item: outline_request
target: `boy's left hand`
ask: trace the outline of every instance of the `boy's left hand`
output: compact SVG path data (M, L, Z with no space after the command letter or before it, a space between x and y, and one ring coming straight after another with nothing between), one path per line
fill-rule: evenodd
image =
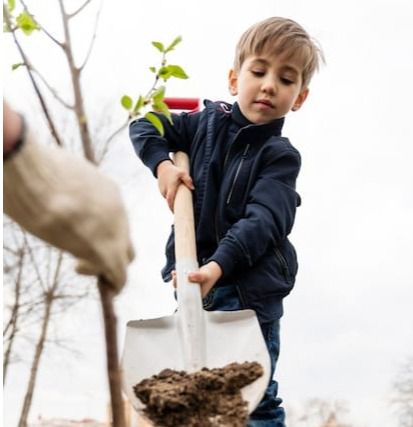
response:
M200 267L198 271L195 271L188 274L188 281L195 283L199 283L201 287L201 294L203 298L207 295L222 275L222 270L219 264L214 261L212 261Z
M200 267L198 271L190 272L188 275L188 280L193 283L198 283L201 287L201 294L203 299L207 295L222 275L222 270L219 264L214 261L212 261ZM173 285L176 289L177 286L176 277L176 273L172 271Z

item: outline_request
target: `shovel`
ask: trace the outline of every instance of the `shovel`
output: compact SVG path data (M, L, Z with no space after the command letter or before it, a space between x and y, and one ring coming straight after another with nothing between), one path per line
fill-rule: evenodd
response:
M241 391L243 399L248 403L248 412L252 412L261 400L270 380L270 358L255 312L251 310L207 312L203 309L200 284L190 283L187 277L188 273L198 269L195 238L192 199L192 193L185 185L181 184L176 195L174 206L175 232L175 246L177 281L178 309L173 315L154 319L128 321L122 360L123 380L123 389L134 408L141 412L144 406L134 394L133 387L142 380L158 374L164 369L183 370L189 373L197 371L203 368L221 368L232 362L257 362L262 365L264 374L252 383L244 387ZM189 171L189 162L186 154L180 152L175 154L175 164Z

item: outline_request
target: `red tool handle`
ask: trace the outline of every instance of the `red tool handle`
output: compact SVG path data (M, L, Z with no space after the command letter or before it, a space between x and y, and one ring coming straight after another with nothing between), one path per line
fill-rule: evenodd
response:
M175 110L186 110L195 111L193 112L199 111L199 105L200 101L199 98L183 98L165 97L164 101L170 109Z

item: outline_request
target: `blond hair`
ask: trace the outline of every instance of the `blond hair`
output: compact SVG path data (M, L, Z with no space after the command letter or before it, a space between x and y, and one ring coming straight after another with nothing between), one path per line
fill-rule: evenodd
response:
M324 61L323 53L318 45L300 25L294 21L290 19L278 17L271 17L252 26L244 32L237 44L234 63L234 69L238 72L247 56L254 55L259 55L265 52L271 55L287 54L289 58L297 59L302 65L302 85L304 88L308 86L313 75L319 67L320 61Z

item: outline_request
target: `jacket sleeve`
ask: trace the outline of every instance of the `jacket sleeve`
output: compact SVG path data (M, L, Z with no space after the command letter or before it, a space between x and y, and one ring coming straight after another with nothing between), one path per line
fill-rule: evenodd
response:
M295 217L296 208L299 204L300 199L294 188L301 164L300 154L294 148L284 150L277 156L267 160L261 169L253 186L248 196L245 212L242 218L233 224L219 244L216 251L210 259L216 261L221 267L223 271L223 276L227 276L233 272L237 265L244 265L253 266L261 256L265 254L270 247L274 247L286 238L292 229Z
M173 124L171 124L163 114L156 114L162 122L164 129L164 134L162 137L154 126L148 120L144 118L133 121L129 127L129 134L136 153L145 165L150 168L154 176L156 176L156 169L158 164L165 160L171 160L168 153L179 151L189 152L189 147L191 139L191 133L195 126L197 119L197 113L194 114L183 113L179 114L172 114L172 118Z

